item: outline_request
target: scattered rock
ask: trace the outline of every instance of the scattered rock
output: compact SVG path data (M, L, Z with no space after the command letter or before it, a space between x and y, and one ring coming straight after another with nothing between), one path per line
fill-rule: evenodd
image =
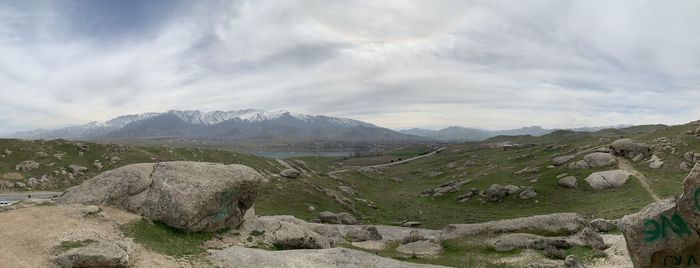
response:
M68 168L73 175L77 175L83 172L88 170L88 168L78 165L69 165L69 167Z
M559 179L563 178L569 175L567 173L563 173L558 175L557 174L556 178Z
M660 159L655 153L648 162L649 162L649 167L653 169L657 169L661 167L664 163L662 159Z
M685 162L681 162L679 165L679 169L686 172L691 170L691 166Z
M601 236L591 228L587 227L586 227L575 237L579 240L584 244L589 246L593 249L601 250L605 250L608 247L604 242Z
M8 149L6 149L5 148L4 153L6 156L9 156L14 152Z
M420 240L422 241L418 241L402 245L396 248L397 251L411 256L422 257L436 257L442 254L443 249L441 245L437 243L430 241Z
M553 158L552 161L554 166L559 166L564 164L575 158L575 156L571 155L568 155L564 156L558 156Z
M483 194L485 198L489 201L493 202L497 202L501 200L505 197L507 193L507 189L504 187L498 184L492 184Z
M520 199L530 199L535 197L538 195L535 191L534 187L532 186L527 186L525 189L520 192L518 196L519 196Z
M367 250L379 251L383 250L387 247L387 243L382 241L378 241L368 240L366 241L356 242L352 242L351 245L355 247L360 248Z
M32 155L36 158L43 158L48 156L48 154L44 152L37 152Z
M617 160L611 153L594 152L583 157L583 160L587 163L589 167L596 168L609 166L613 166L617 164Z
M517 175L522 175L531 174L535 174L540 172L540 168L536 167L532 168L531 167L527 167L523 169L514 173Z
M299 177L300 176L300 172L298 170L291 168L287 168L289 169L285 169L280 172L280 176L287 178L294 179Z
M15 182L15 187L18 188L26 188L26 184L22 182Z
M694 155L695 153L691 151L689 151L685 153L684 152L683 159L689 162L695 162L694 159Z
M58 199L59 203L77 203L113 206L140 214L154 221L159 221L172 227L192 231L214 231L224 228L236 227L240 224L246 211L254 204L258 186L263 177L251 168L240 165L227 165L198 162L162 162L154 164L134 164L108 171L69 189Z
M368 226L363 228L353 229L346 233L345 237L348 241L355 242L359 242L371 240L382 240L382 236L379 233L376 227L372 226Z
M617 188L623 186L628 179L632 175L630 172L623 170L610 170L612 171L595 172L588 176L585 180L593 189L597 190L601 190L607 188Z
M571 255L567 256L564 262L565 267L568 268L585 268L585 267L574 255Z
M319 213L318 219L323 223L337 224L356 225L362 223L358 219L351 214L344 212L339 213L335 213L327 211L324 211Z
M595 231L600 232L608 232L613 231L617 229L618 220L617 220L595 219L590 222L590 225Z
M416 230L411 230L408 235L403 239L401 241L402 244L406 244L418 241L424 240L426 239L421 233Z
M24 172L28 172L38 168L40 167L40 163L31 160L27 160L20 163L15 166L15 170Z
M407 221L402 224L403 227L412 227L410 228L419 226L423 223L416 221Z
M469 179L464 179L462 180L455 180L444 183L437 188L431 189L421 192L421 196L426 196L439 197L445 194L449 193L458 192L463 186L472 181Z
M586 169L590 168L589 163L584 160L580 160L575 162L569 163L568 168L571 169Z
M95 160L92 165L93 167L99 171L102 171L103 167L103 165L100 160Z
M504 188L506 189L506 193L509 194L517 194L524 190L520 187L515 185L505 185Z
M566 188L570 188L568 189L575 188L577 185L577 178L573 176L568 176L560 179L559 178L558 184L563 187Z
M350 187L342 185L337 188L343 193L346 195L351 196L351 197L356 195L355 194L353 190Z

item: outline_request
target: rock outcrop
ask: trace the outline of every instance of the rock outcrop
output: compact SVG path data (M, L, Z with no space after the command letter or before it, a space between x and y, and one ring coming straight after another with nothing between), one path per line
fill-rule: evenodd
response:
M458 238L483 234L493 234L517 232L540 232L561 233L559 232L575 233L584 228L586 223L583 217L574 213L557 213L553 214L541 215L521 218L472 224L451 224L441 231L440 238L441 240Z
M162 222L172 227L192 231L214 231L225 228L235 228L240 224L247 209L253 206L259 183L262 179L261 175L251 168L240 165L227 165L197 162L164 162L155 164L133 164L102 173L80 185L68 189L57 201L62 204L77 203L112 206L143 215L152 220Z
M287 168L289 169L285 169L280 172L280 176L287 178L294 179L299 177L300 176L300 172L298 170L291 168Z
M230 268L249 268L266 267L295 268L299 267L314 268L336 267L341 268L359 267L376 268L394 268L433 267L444 267L440 266L403 262L388 258L381 257L374 254L343 248L336 248L315 250L268 251L264 250L238 247L233 246L222 250L209 250L209 258L217 267Z

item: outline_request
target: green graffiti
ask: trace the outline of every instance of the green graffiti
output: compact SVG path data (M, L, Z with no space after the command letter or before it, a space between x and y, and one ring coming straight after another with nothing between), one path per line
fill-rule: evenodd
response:
M644 236L643 240L646 242L653 242L658 240L667 238L667 229L670 229L674 234L680 238L692 235L688 225L684 220L678 213L674 213L670 219L662 214L658 220L650 219L646 219L644 222L644 228L642 232Z
M678 256L668 255L670 256L665 256L663 260L663 266L666 267L681 267L679 266L685 267L696 266L699 264L698 263L694 255L690 255L685 258L685 263L684 261L684 257L686 256Z
M700 211L700 203L698 199L700 196L700 188L699 188L695 190L694 195L694 205L696 210L699 211Z

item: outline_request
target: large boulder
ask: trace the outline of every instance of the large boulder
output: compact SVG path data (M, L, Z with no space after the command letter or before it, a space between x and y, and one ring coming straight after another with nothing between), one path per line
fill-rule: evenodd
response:
M638 155L650 155L651 153L650 147L646 144L635 141L631 139L618 139L611 144L611 148L615 154L629 158L633 158Z
M433 267L444 267L440 266L403 262L389 258L382 257L375 254L343 248L335 248L316 250L302 250L270 251L232 246L221 250L210 250L208 256L210 261L218 267L227 268L247 268L268 267L291 268L323 268L330 267L345 268L356 267L379 268L394 268Z
M611 154L609 153L595 152L587 155L582 158L587 162L590 167L595 168L610 166L614 166L617 162L617 159Z
M196 162L165 162L153 164L133 164L102 173L80 185L70 188L58 199L59 204L77 203L112 206L143 215L151 220L164 223L172 227L192 231L215 231L221 229L239 227L246 210L253 206L262 176L251 168L240 165L230 165Z
M589 163L584 160L580 160L578 161L569 163L568 168L571 169L586 169L590 168Z
M623 170L610 170L612 171L595 172L588 176L585 180L593 189L597 190L601 190L607 188L617 188L623 186L628 179L633 173Z

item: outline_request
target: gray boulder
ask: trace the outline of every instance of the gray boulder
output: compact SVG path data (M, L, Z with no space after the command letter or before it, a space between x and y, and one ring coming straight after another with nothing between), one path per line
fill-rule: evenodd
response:
M382 240L382 236L379 233L376 227L372 226L366 226L368 227L352 229L347 232L345 236L346 239L352 242L359 242L371 240L371 241Z
M686 172L691 170L691 166L686 162L681 162L679 165L679 169Z
M20 163L15 166L15 170L18 171L27 172L31 171L40 167L40 163L37 162L32 160L28 160Z
M442 254L444 248L440 244L432 241L422 240L398 246L396 250L401 253L406 254L410 256L423 257L436 257Z
M285 169L280 172L280 176L287 178L291 178L292 179L297 178L300 176L300 172L298 170L290 168L291 169Z
M331 248L331 243L329 239L315 232L303 225L293 220L289 220L283 216L272 216L268 217L255 217L247 218L240 227L239 230L250 233L255 233L262 237L262 242L268 246L280 249L312 249Z
M132 262L130 255L132 251L132 246L126 243L120 242L102 241L98 241L82 247L74 248L70 249L54 258L54 261L58 266L66 268L71 267L129 267Z
M592 188L596 190L600 190L608 188L617 188L623 186L628 179L632 175L630 172L623 170L610 170L612 171L595 172L588 176L585 180Z
M381 257L375 254L343 248L335 248L316 250L298 250L276 251L268 251L259 249L245 248L233 246L222 250L210 250L208 257L211 262L218 267L227 268L250 268L267 267L290 268L324 268L328 267L345 268L363 267L370 268L403 268L426 267L444 267L440 266L403 262L389 258Z
M571 169L586 169L590 168L589 163L584 160L580 160L575 162L569 163L568 168Z
M662 159L661 159L656 155L654 154L648 162L649 162L649 167L653 169L657 169L661 167L664 163Z
M564 164L575 158L575 156L571 155L568 155L564 156L558 156L553 158L552 161L554 166L559 166Z
M318 219L323 223L340 224L353 225L362 224L356 217L351 214L344 212L339 213L335 213L327 211L324 211L319 213Z
M617 164L617 159L612 154L608 153L594 152L583 157L583 161L584 160L587 162L589 167L596 168L609 166L613 166Z
M77 203L112 206L143 215L152 220L162 222L172 227L192 231L214 231L225 228L235 228L240 224L246 211L253 205L262 176L251 168L240 165L227 165L198 162L164 162L153 164L134 164L108 171L67 190L57 201L62 204Z
M567 176L560 179L559 179L558 183L561 187L568 188L575 188L577 185L577 178L573 176Z
M520 199L528 199L536 197L538 195L536 191L535 193L535 188L532 186L527 186L526 188L519 193L519 195L518 195Z
M71 173L75 175L79 174L85 171L87 171L88 168L83 166L77 165L69 165L69 167L68 167Z
M631 159L638 155L650 155L651 153L650 147L646 144L635 141L631 139L618 139L611 144L611 148L615 154L626 157Z
M565 258L564 265L567 268L585 268L585 266L577 259L575 255L570 255Z
M595 219L594 219L589 224L595 231L600 232L608 232L613 231L617 229L618 220Z
M493 202L497 202L501 200L506 196L507 192L508 192L506 188L498 184L492 184L488 189L484 191L483 196L489 201Z
M689 162L695 162L694 159L694 153L695 152L689 151L685 153L684 152L683 159Z
M512 185L505 185L504 188L506 189L506 193L509 194L515 194L519 193L524 190L520 186Z

